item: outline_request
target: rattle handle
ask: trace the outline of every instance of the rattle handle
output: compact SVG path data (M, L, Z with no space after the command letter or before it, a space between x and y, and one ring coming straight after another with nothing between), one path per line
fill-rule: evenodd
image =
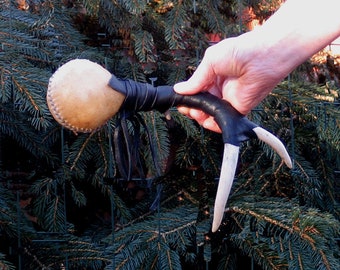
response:
M155 87L147 83L141 83L130 80L119 80L112 74L109 84L113 89L125 95L125 100L121 108L122 109L136 111L146 111L157 110L161 112L164 112L172 107L181 105L193 108L200 109L213 117L220 128L222 132L223 142L239 146L240 143L251 138L255 138L256 136L252 129L256 127L257 125L250 121L243 115L238 112L230 103L207 92L203 92L193 95L181 95L175 92L172 86L161 86Z
M140 83L130 80L123 81L119 80L113 75L109 84L114 89L125 95L125 100L121 108L136 111L147 111L155 109L161 112L163 112L174 106L183 105L189 107L200 109L214 118L221 130L224 144L224 152L219 184L216 196L212 228L212 232L216 232L220 225L224 215L225 208L232 186L236 170L239 152L240 143L251 138L259 138L273 147L285 161L288 166L291 167L291 162L289 156L282 143L273 135L259 127L237 111L230 103L206 92L193 95L181 95L176 93L172 86L164 86L154 87L150 84Z

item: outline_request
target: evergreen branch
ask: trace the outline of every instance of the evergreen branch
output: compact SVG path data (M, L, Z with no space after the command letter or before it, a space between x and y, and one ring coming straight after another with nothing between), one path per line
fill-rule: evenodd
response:
M73 257L69 257L68 259L70 262L85 261L85 262L90 261L99 261L107 263L111 263L112 261L112 259L103 257L101 256L77 256ZM57 263L53 263L48 266L50 267L56 265L57 265ZM72 252L72 250L64 250L67 252ZM77 250L83 252L85 251L83 250ZM101 269L100 267L97 269ZM95 252L98 253L98 251ZM88 264L87 262L86 264Z
M261 262L261 259L266 261L266 265L268 265L268 268L274 270L278 270L283 269L280 267L285 267L285 268L289 265L280 262L279 265L275 259L279 259L279 256L271 256L266 253L264 247L260 245L255 245L254 247L254 242L250 240L246 240L241 244L245 245L244 244L248 246L249 249L252 249L252 256L257 262Z
M38 110L38 106L35 102L30 92L26 90L28 89L24 87L21 87L21 86L15 78L13 78L13 82L15 86L16 86L19 91L20 92L25 94L25 95L28 99L32 105L35 110Z
M185 46L182 40L182 36L183 32L182 27L182 22L185 21L187 15L182 1L176 5L171 11L166 14L165 36L165 40L169 46L170 50L183 49L185 49Z
M279 227L291 233L295 233L301 236L301 237L309 242L313 249L315 249L315 241L308 233L304 233L298 226L294 226L294 224L292 227L285 224L276 219L274 219L264 215L248 209L242 209L238 207L233 207L229 210L236 213L240 213L244 215L248 215L248 214L254 217L259 220L264 220L269 223Z
M182 127L186 135L186 137L192 137L194 138L199 136L200 135L199 128L195 125L194 121L187 117L185 117L176 110L175 111L171 110L171 119L172 119Z
M154 175L159 176L165 172L167 164L168 157L169 159L170 147L169 132L164 120L160 117L160 113L156 112L149 112L147 113L143 113L142 116L146 124L146 136L142 139L150 142L140 146L141 152L146 162L147 167Z
M173 85L178 82L181 81L185 80L186 76L186 70L184 66L180 65L179 65L172 68L170 73L168 74L167 83L169 85ZM178 59L178 61L181 61L181 59Z
M134 41L134 49L139 61L144 63L149 62L154 62L156 61L156 57L153 50L154 48L154 44L152 35L148 32L141 29L138 29L138 31L134 31L131 33L131 37Z
M189 227L193 227L191 226L196 225L197 220L192 220L194 221L191 221L178 227L172 229L167 231L161 232L160 236L161 235L164 238L169 235L174 234L172 233L177 233L179 231L183 231L181 230L185 229Z
M24 247L23 251L25 252L23 253L31 257L34 263L35 263L42 269L46 269L49 267L43 263L37 256L33 254L29 248L25 247Z
M116 229L113 233L109 220L100 220L100 224L85 225L85 232L79 237L65 233L57 236L62 242L30 242L30 247L25 247L25 269L46 268L60 268L67 257L71 268L103 269L113 267L113 256L119 269L182 269L185 262L188 267L200 267L196 256L209 256L210 250L206 247L202 255L198 248L206 243L204 237L211 227L202 206L208 206L208 196L206 176L185 177L182 172L172 174L162 195L160 216L148 208L154 194L146 194L147 198L132 210L125 204L123 199L102 181L115 164L110 164L106 129L95 134L75 136L65 132L65 144L60 146L60 129L49 114L44 98L48 78L56 67L70 59L83 57L107 63L121 77L146 82L149 76L157 76L158 82L172 85L190 75L207 45L206 32L219 32L221 36L240 27L235 21L237 1L202 1L193 3L189 1L153 1L135 0L113 1L83 0L84 4L67 1L73 8L66 7L57 1L34 2L35 7L25 11L16 10L16 1L0 1L0 132L1 142L9 137L29 151L28 155L37 157L40 168L33 177L26 177L20 181L35 181L31 188L35 212L44 229L65 231L65 205L60 194L67 183L70 188L66 194L69 209L87 205L93 215L98 213L98 201L91 202L86 192L96 192L105 199L105 210L109 209L112 197L115 208ZM281 84L259 107L265 111L252 114L257 122L271 128L289 147L294 144L296 166L292 173L287 171L270 148L255 142L247 142L242 152L239 173L225 225L221 230L223 240L213 239L217 251L223 250L223 264L230 269L236 269L238 256L242 253L250 256L265 269L312 269L316 268L339 269L339 250L334 238L339 236L339 223L325 211L337 212L333 170L338 167L339 138L339 108L332 105L337 91L331 83L324 86L288 81ZM169 130L161 115L146 116L148 127L155 130L152 141L162 162L167 159L171 142L169 132L182 140L176 142L178 146L177 159L189 176L188 165L218 172L219 146L214 144L215 138L206 132L202 135L197 125L177 113L172 113L172 119L178 126ZM34 230L26 224L16 224L16 200L7 200L6 193L10 193L7 188L0 197L2 239L15 243L18 225L25 234ZM150 170L151 158L148 142L142 136L141 153L143 169ZM5 181L15 181L5 173L17 159L2 155L0 178ZM104 52L84 44L99 45L97 32L106 32L110 48ZM318 207L322 212L289 203L281 197L295 198L304 205ZM54 160L58 165L61 146L67 162L57 169ZM84 217L73 218L76 227L82 225ZM42 156L52 161L47 166L40 166ZM253 8L264 1L248 1ZM91 190L85 190L84 181L89 181ZM0 266L7 263L0 253ZM156 62L150 69L142 64ZM256 199L249 195L249 190L257 194ZM131 134L141 130L139 125L138 130L130 129ZM176 199L183 196L186 204ZM277 197L264 199L268 195ZM78 29L87 34L82 36ZM43 178L36 181L36 175ZM287 95L289 89L293 95Z
M282 237L288 246L290 257L289 264L300 263L308 265L311 263L308 255L300 254L299 246L303 245L304 249L316 255L314 263L321 263L327 269L331 269L337 262L334 257L339 251L328 253L326 252L331 249L334 235L339 233L338 229L334 229L338 226L336 220L328 214L321 214L312 209L305 212L299 212L303 209L292 210L290 215L281 210L281 206L275 213L271 211L267 211L267 207L260 207L264 202L257 201L255 206L253 202L251 205L245 204L241 204L245 207L231 207L229 212L241 214L241 218L238 222L238 227L242 229L244 235L242 242L233 237L233 239L240 244L238 245L247 244L243 241L254 241L248 226L243 226L245 220L249 220L247 216L255 218L257 226L256 235L257 240L256 243L261 243L268 248L268 252L274 252L275 248L269 246L278 244L282 252L283 246ZM251 243L249 243L247 253L251 252ZM292 208L292 206L282 208L285 209ZM289 241L288 236L284 231L289 233ZM262 226L265 229L259 230ZM260 225L263 220L264 224ZM291 224L287 224L290 220ZM286 235L285 238L281 235ZM267 256L262 257L260 258L266 258ZM293 254L297 255L295 258Z
M217 11L217 8L213 5L213 1L209 1L209 3L203 7L202 12L204 16L204 17L207 21L208 30L214 33L218 33L220 34L225 32L226 28L226 22L225 24L226 19L221 16L221 13Z
M77 163L85 150L91 140L91 139L95 133L91 133L90 135L85 137L84 143L82 143L82 144L74 159L72 161L72 165L71 163L70 169L72 170L76 167ZM71 160L67 160L68 163Z
M14 265L10 262L6 260L5 259L5 255L1 253L0 254L0 269L5 270L14 270L16 269Z
M143 220L147 217L155 213L153 212L156 212L151 210L141 215L125 224L122 224L121 227L123 229L130 226L139 221ZM167 202L171 201L175 198L176 198L183 193L181 192L183 191L179 191L178 193L171 195L173 196L168 196L166 199L161 202L161 205L165 205Z
M46 146L41 144L39 134L31 129L27 123L24 115L15 110L7 110L0 104L1 111L0 116L1 125L0 126L0 131L4 134L9 136L14 139L17 143L29 151L33 156L40 158L45 158L52 166L56 159L55 157Z
M123 5L126 10L133 15L137 15L141 14L146 11L145 10L147 5L147 2L143 0L125 0L124 2L123 0Z
M87 201L85 194L76 189L76 188L73 183L73 182L70 181L71 189L72 193L72 197L78 207L85 206Z

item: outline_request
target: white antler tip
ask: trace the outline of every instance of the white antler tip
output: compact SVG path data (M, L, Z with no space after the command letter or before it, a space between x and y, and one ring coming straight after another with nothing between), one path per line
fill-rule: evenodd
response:
M271 133L264 129L260 127L255 127L253 130L256 134L258 138L266 143L272 147L279 155L285 163L291 170L293 166L291 159L285 147L281 141L275 136Z
M226 205L232 186L235 174L237 164L238 160L239 151L239 147L228 143L224 144L224 151L222 164L220 178L216 195L214 210L214 215L212 227L212 232L216 232L221 224L224 214Z

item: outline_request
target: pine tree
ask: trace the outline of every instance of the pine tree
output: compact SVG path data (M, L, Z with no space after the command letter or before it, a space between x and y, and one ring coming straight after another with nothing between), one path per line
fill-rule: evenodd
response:
M239 163L239 169L221 228L215 235L210 232L211 213L220 161L220 136L201 129L190 120L171 110L164 115L156 112L134 114L127 118L116 116L104 127L94 134L75 134L60 127L51 117L45 101L48 79L58 66L74 58L86 58L101 64L119 77L158 84L173 84L190 76L214 34L221 38L236 35L245 30L241 15L243 8L251 7L258 18L264 18L273 12L273 5L280 1L144 1L41 1L0 1L0 75L1 79L0 104L0 178L3 184L0 190L1 240L0 264L3 269L188 269L241 269L243 258L250 257L261 269L339 269L339 249L336 239L339 235L339 206L335 191L334 169L339 168L339 107L335 106L339 93L337 77L328 75L322 85L304 81L315 62L308 62L277 87L273 92L249 117L257 123L269 129L284 141L294 158L294 169L290 172L271 149L257 141L250 141L243 145ZM9 249L15 250L14 257Z

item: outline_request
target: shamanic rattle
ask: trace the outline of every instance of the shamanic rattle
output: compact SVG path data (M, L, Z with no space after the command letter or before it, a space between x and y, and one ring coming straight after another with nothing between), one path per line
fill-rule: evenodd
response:
M252 122L232 107L230 103L206 92L193 95L181 95L176 93L171 86L161 86L155 87L146 83L139 83L132 80L122 80L117 78L104 68L98 64L85 59L74 59L59 67L51 77L49 81L47 93L47 104L55 120L63 126L76 132L92 132L99 129L121 109L133 111L145 111L156 110L163 112L172 107L182 105L193 108L197 108L214 117L221 130L224 144L224 151L218 187L215 200L212 232L216 232L222 221L226 205L235 175L239 152L241 142L254 138L258 138L272 147L283 160L288 167L292 169L292 162L282 142L274 135Z

